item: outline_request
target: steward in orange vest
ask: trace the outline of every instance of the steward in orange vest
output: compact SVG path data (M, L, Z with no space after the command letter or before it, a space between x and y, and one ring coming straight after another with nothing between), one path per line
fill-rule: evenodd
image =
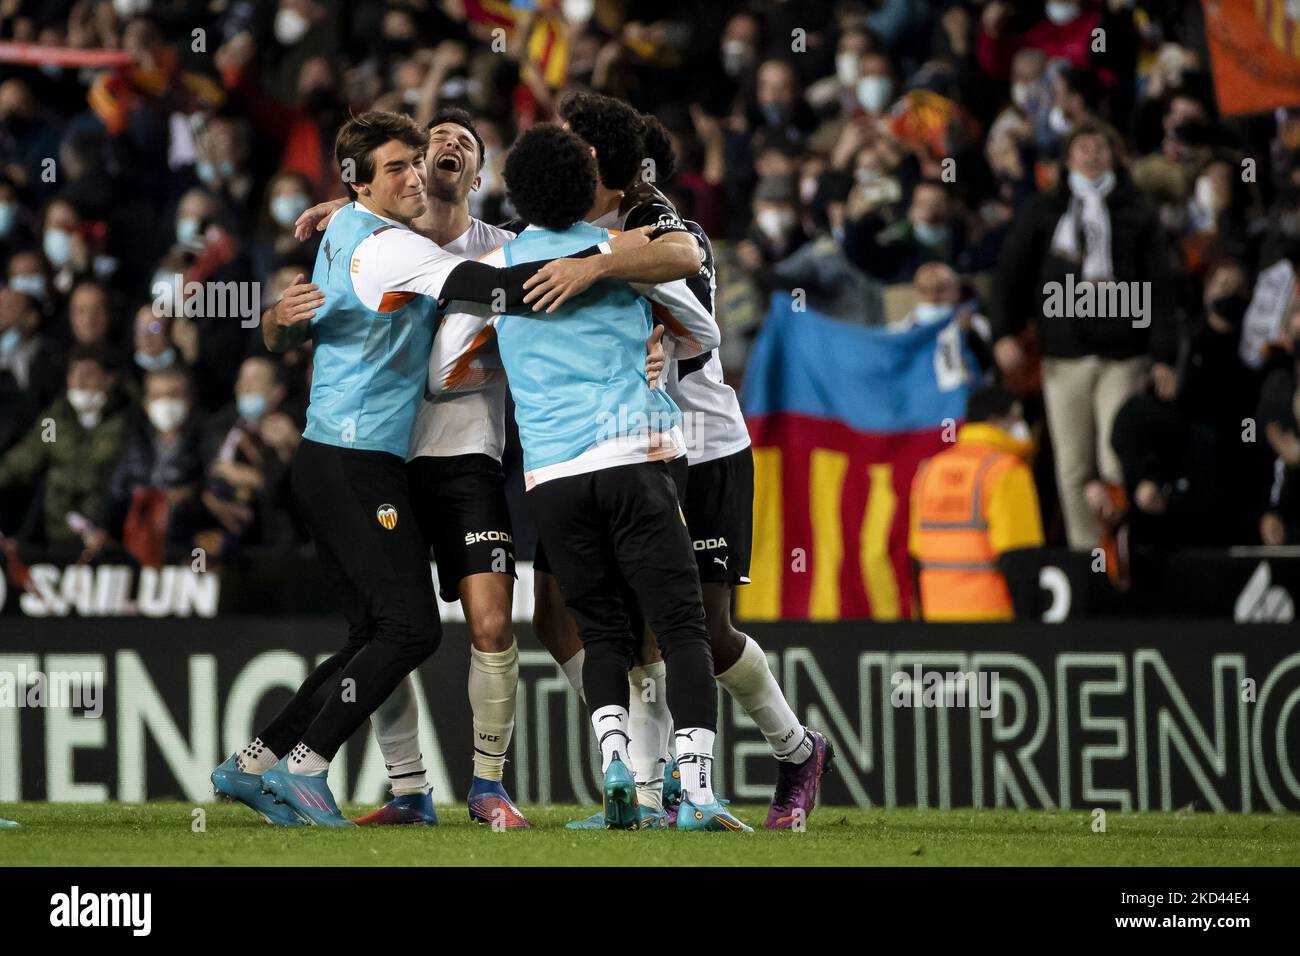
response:
M1014 576L1022 599L1014 604L1005 571L1007 554L1043 547L1044 541L1036 489L1026 460L1033 450L1019 401L1000 387L978 389L968 401L967 422L959 428L956 444L920 464L911 488L909 549L918 566L921 615L926 621L1013 621L1018 605L1024 614L1037 596L1037 573Z

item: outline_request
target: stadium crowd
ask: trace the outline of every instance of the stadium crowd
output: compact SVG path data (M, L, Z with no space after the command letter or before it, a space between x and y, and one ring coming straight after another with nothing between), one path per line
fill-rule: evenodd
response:
M1300 262L1300 109L1224 121L1217 112L1199 4L1167 0L991 0L817 0L703 4L672 0L569 0L531 12L492 0L344 3L339 0L41 0L2 0L0 39L39 47L127 53L119 66L81 65L77 58L0 66L0 530L11 539L89 557L125 544L138 559L202 547L217 558L242 549L300 547L306 539L289 503L286 467L301 434L312 357L268 355L255 320L299 274L310 275L316 247L293 238L293 221L314 203L342 195L330 148L341 121L362 108L403 110L424 121L440 106L464 106L475 116L489 153L470 211L491 223L510 217L501 174L506 148L529 123L552 118L566 90L587 87L621 97L659 118L672 137L679 168L655 171L660 188L715 241L723 365L738 384L772 289L810 284L884 292L857 296L850 320L871 324L961 320L983 375L1020 395L1040 445L1034 468L1049 542L1094 548L1123 512L1135 549L1300 542L1299 309L1286 317L1286 334L1254 355L1238 346L1257 280L1279 261ZM1147 283L1144 319L1042 316L1044 287L1067 278ZM189 282L242 290L228 302L185 307Z

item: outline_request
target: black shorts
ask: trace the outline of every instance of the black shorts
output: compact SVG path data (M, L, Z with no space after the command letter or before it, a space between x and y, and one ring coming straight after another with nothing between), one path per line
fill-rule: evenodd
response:
M461 579L472 574L492 572L515 575L515 558L512 527L505 491L505 479L500 463L486 454L467 454L448 457L417 457L406 464L412 503L418 526L428 546L432 548L438 571L439 593L445 602L459 601L458 585Z
M689 463L686 455L673 460L668 463L668 471L674 485L679 502L684 502L688 481ZM535 550L533 563L534 571L549 574L553 573L539 535Z
M754 485L754 468L751 448L747 447L739 452L690 467L684 509L702 582L748 584L752 541Z

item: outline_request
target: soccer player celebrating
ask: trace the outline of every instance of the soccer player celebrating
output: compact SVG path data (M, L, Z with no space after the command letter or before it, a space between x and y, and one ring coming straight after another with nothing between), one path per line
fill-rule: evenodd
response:
M441 630L427 562L427 547L414 520L403 462L427 369L440 297L482 302L503 298L508 307L523 308L523 281L535 273L539 263L501 269L461 259L408 228L426 209L426 133L403 115L371 111L349 120L339 131L334 153L354 202L334 216L319 251L313 279L329 296L311 320L271 313L264 317L263 338L271 351L284 351L311 337L315 344L312 390L305 433L293 462L294 496L342 603L349 630L346 646L314 670L279 715L244 748L213 771L217 791L247 804L273 823L347 826L324 778L338 748L414 668L437 648ZM591 243L581 254L606 251Z
M514 724L519 655L511 628L514 567L513 539L500 462L504 446L504 381L471 391L463 384L484 379L475 352L490 344L491 335L478 339L479 328L460 354L454 371L459 389L425 394L412 434L407 469L416 523L433 549L443 600L461 599L471 637L469 692L474 726L473 777L467 805L471 819L513 829L530 825L503 788L502 774ZM470 217L467 197L478 185L485 149L468 112L454 108L441 111L430 123L428 168L428 211L410 227L456 255L477 259L513 238L515 234ZM437 823L419 747L418 714L412 678L407 678L372 716L373 729L387 765L394 797L384 807L355 821L360 824ZM616 276L618 262L630 263L629 273L641 278L678 278L693 271L694 253L660 246L621 257L601 257L603 272ZM314 285L291 286L276 309L312 315L323 299ZM297 220L300 239L325 226L346 199L314 206ZM525 301L551 293L553 286L542 280L531 289ZM561 266L546 274L562 277Z
M821 777L831 766L834 748L821 733L805 728L788 704L757 642L734 627L729 613L734 586L747 583L752 524L753 464L747 428L734 391L725 384L716 350L698 350L699 340L719 336L713 317L715 276L711 243L696 223L684 221L654 183L671 179L677 162L667 133L653 116L638 114L627 103L588 92L568 97L560 108L568 126L594 147L600 174L593 224L615 230L647 225L693 238L700 252L700 269L687 283L705 308L711 328L706 331L668 309L655 312L668 326L668 340L691 348L666 374L668 392L685 414L690 467L678 488L701 580L717 681L758 725L779 764L778 782L764 827L785 830L804 824L814 808ZM664 666L652 641L643 647L640 663L631 670L631 756L641 804L654 806L662 800L670 819L675 815L675 790L668 751L671 723L664 696ZM536 630L580 695L583 654L571 618L560 610L558 594L543 551L535 568ZM602 825L599 814L570 826L580 828ZM656 692L640 693L651 681Z
M663 392L651 389L642 371L644 338L651 330L650 306L635 289L620 283L605 283L538 323L508 313L449 314L445 325L476 320L496 328L500 357L514 400L525 460L525 482L547 556L585 648L582 682L602 756L605 826L633 830L643 825L634 778L627 765L629 687L627 675L639 637L630 620L628 590L661 646L665 663L668 707L675 721L683 790L679 829L748 830L717 801L712 789L712 750L716 727L716 695L698 575L667 463L685 456L679 410ZM608 231L579 220L594 213L596 173L589 146L573 132L542 124L522 136L507 158L505 177L510 200L530 227L485 261L512 263L583 247L608 236ZM657 298L663 286L644 291Z

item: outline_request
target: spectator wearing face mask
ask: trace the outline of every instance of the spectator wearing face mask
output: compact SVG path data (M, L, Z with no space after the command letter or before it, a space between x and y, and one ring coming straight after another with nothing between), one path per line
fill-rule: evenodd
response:
M876 42L872 33L863 25L850 25L841 31L837 44L834 61L834 73L811 84L808 88L806 97L810 105L821 115L831 118L852 113L858 108L858 84L864 73L864 67L867 55L874 50Z
M188 551L193 535L198 529L198 495L202 472L198 435L191 416L192 408L189 377L182 367L174 365L148 372L145 376L142 409L131 427L121 457L113 473L103 505L95 518L96 529L88 535L87 548L92 555L102 550L109 541L121 541L142 564L157 564L166 551Z
M93 249L87 238L89 224L84 222L71 204L66 201L55 199L46 206L42 235L42 250L52 272L52 285L61 293L66 294L78 279L90 276L94 265Z
M1254 542L1258 515L1268 490L1270 470L1267 441L1247 431L1255 415L1262 379L1261 373L1248 367L1239 356L1243 320L1250 301L1251 278L1240 261L1222 258L1207 270L1201 301L1202 321L1191 334L1180 368L1177 406L1182 417L1208 430L1214 441L1213 480L1218 502L1212 519L1216 527L1209 538L1224 544L1246 544Z
M275 546L299 538L289 495L289 463L301 436L301 427L281 409L287 392L276 364L264 356L253 356L243 361L235 387L235 405L213 419L204 437L205 484L201 499L208 516L208 530L200 536L213 554L226 555L234 548L249 545Z
M1110 440L1110 426L1119 407L1151 378L1161 399L1173 399L1176 389L1175 362L1179 345L1170 315L1172 303L1164 257L1166 245L1153 209L1129 182L1118 160L1113 132L1097 123L1077 126L1066 143L1066 170L1056 191L1038 194L1018 211L1002 249L994 277L991 316L996 362L1009 375L1021 370L1027 359L1019 335L1034 318L1043 352L1043 389L1069 543L1073 549L1093 549L1099 540L1099 478L1117 485L1123 479ZM1081 282L1124 282L1132 294L1144 295L1146 316L1081 316L1071 307L1064 316L1044 315L1049 289L1063 290Z
M142 377L153 371L174 367L181 361L172 339L173 319L167 315L159 315L152 306L146 305L137 309L134 321L134 336L133 363L138 375Z
M253 275L263 282L271 272L277 259L287 254L298 254L314 255L314 246L319 234L313 233L310 244L301 244L294 238L293 225L299 215L314 204L310 182L299 173L282 173L273 178L266 192L266 208L259 227L258 236L252 247L250 256Z
M808 239L800 222L796 181L792 175L762 177L755 191L752 202L753 219L745 240L738 250L740 262L762 286L766 281L768 268L796 251Z
M55 304L55 296L50 284L48 264L40 253L32 250L20 250L13 255L8 264L8 287L24 293L36 299L43 309L52 309Z
M28 511L18 537L64 547L81 546L91 518L102 508L108 481L121 452L126 430L126 412L117 387L117 374L109 356L98 348L79 346L70 351L65 394L41 412L23 439L0 458L0 493L5 496L8 516ZM29 509L40 499L40 512L33 514ZM39 498L33 494L38 488L44 491Z
M925 262L943 262L955 265L963 248L964 233L955 214L954 201L941 181L923 180L914 187L905 215L891 225L884 226L879 213L857 219L847 219L845 226L845 250L851 261L870 276L887 283L906 282Z

